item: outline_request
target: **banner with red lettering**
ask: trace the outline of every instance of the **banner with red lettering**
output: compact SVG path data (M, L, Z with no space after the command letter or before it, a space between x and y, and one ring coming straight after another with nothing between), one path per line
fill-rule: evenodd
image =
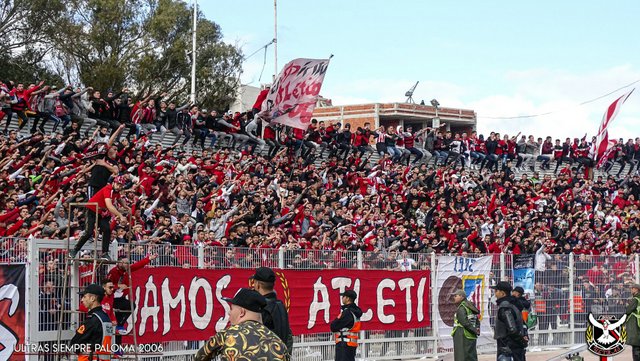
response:
M26 272L26 268L24 264L17 264L13 265L0 265L0 361L13 360L24 360L24 355L14 355L15 350L18 350L24 344L25 338L26 316L25 302L26 298L25 286Z
M330 332L329 324L340 314L341 298L340 293L347 289L354 289L359 294L356 303L363 310L362 325L363 330L395 330L430 327L430 271L411 271L407 272L391 271L345 270L275 270L277 276L275 291L288 309L291 328L295 335L325 332ZM136 328L139 343L146 343L176 340L204 340L228 326L228 313L230 306L223 298L232 298L240 287L248 287L249 278L254 270L207 270L160 267L142 269L132 274L135 305Z
M295 59L284 66L276 81L271 87L267 97L262 106L262 110L259 115L263 119L274 123L278 123L305 130L308 128L322 85L329 63L329 59Z

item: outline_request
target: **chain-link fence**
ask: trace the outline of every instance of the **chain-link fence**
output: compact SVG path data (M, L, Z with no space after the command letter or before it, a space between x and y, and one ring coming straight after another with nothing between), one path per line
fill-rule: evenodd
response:
M372 252L361 252L314 249L227 248L190 245L148 244L131 246L113 243L112 256L120 258L129 256L132 264L143 259L149 254L158 255L147 267L169 266L186 268L219 269L252 269L262 266L285 269L343 269L346 273L350 270L393 270L403 272L418 270L431 270L431 297L433 301L430 310L431 327L402 330L368 330L362 332L358 354L358 358L380 360L413 358L451 352L451 348L445 348L433 317L447 300L439 300L435 287L441 256L427 253L411 254L397 250L383 250ZM567 347L584 342L584 333L589 313L621 315L631 292L625 284L638 281L638 260L637 256L543 255L536 256L535 286L531 304L531 314L537 316L537 324L530 329L530 350ZM0 264L17 263L22 259L27 264L29 276L29 310L32 314L28 339L43 343L57 340L55 331L62 320L62 329L72 332L82 318L78 311L72 290L98 280L90 262L80 264L72 273L71 285L63 298L64 273L65 242L48 240L1 239ZM294 360L331 360L334 356L334 343L330 332L295 336ZM203 343L183 340L162 343L164 356L141 359L168 360L188 360ZM487 283L492 286L500 280L513 280L512 254L492 254ZM495 297L489 291L480 301L479 307L488 309L489 323L493 328L495 313ZM479 347L480 352L494 351L495 345L491 343ZM487 256L480 254L461 254L455 256L467 259ZM79 257L92 257L89 252Z

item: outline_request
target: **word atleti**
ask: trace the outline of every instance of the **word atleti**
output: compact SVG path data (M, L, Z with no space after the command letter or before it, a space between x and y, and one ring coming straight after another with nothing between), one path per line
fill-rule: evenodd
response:
M72 345L66 344L57 344L37 343L35 344L19 344L14 347L13 351L18 354L87 354L91 353L98 354L109 354L120 353L124 354L155 353L162 353L164 348L162 344L138 344L140 345L126 344L121 345L81 344Z
M363 329L406 329L426 327L430 325L431 290L429 270L408 272L349 270L349 276L345 276L344 270L276 270L275 290L288 309L291 329L297 335L328 331L330 322L339 314L341 299L340 294L347 289L354 289L358 295L356 302L364 312L361 318ZM133 274L134 294L137 325L130 333L137 332L137 341L147 343L164 342L171 340L199 340L209 338L212 329L219 331L225 328L229 321L230 304L224 300L242 287L246 287L248 278L253 274L253 270L236 269L231 272L227 270L207 270L193 269L176 271L174 267L159 267L152 269L141 269Z

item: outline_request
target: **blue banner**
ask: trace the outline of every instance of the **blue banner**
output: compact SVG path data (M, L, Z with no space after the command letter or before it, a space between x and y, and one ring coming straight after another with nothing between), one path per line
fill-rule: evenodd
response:
M514 287L521 286L524 290L526 294L522 295L530 300L534 299L535 270L534 266L535 264L535 255L513 255L513 279Z

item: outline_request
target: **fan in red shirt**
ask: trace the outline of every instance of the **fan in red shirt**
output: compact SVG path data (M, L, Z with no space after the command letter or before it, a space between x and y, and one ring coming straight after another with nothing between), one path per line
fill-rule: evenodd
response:
M115 315L114 310L114 283L107 278L102 281L102 285L105 291L105 295L102 300L101 305L103 310L107 314L114 325L117 324ZM84 312L88 312L88 309L81 303L78 311Z
M92 197L90 198L88 203L97 203L97 210L95 205L87 205L85 231L78 241L75 247L69 253L70 258L75 258L82 247L94 233L94 229L97 216L98 225L102 234L102 253L101 258L111 260L108 252L111 239L111 228L110 219L112 214L119 218L124 224L128 220L114 206L113 201L119 191L125 186L126 179L123 175L115 178L112 184L108 184L104 187Z
M128 298L130 285L129 282L129 272L134 272L143 268L156 258L157 258L157 255L153 254L131 265L129 259L126 257L120 257L115 267L111 269L107 275L107 279L113 283L118 288L117 292L114 296L114 307L119 311L115 312L119 332L122 333L124 331L123 327L130 314L131 306Z

